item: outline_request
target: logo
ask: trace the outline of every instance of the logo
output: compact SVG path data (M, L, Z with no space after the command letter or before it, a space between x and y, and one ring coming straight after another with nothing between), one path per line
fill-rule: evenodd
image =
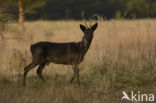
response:
M154 100L154 94L143 94L139 91L136 93L132 91L131 92L130 94L132 95L129 95L124 91L122 92L123 96L121 99L122 102L124 99L130 101L136 101L140 102L147 101L153 102Z

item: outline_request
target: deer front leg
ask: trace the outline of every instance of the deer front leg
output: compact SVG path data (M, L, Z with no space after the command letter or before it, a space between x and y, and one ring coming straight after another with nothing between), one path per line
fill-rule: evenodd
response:
M74 72L74 74L70 81L70 83L72 83L76 76L76 69L74 65L73 64L72 68Z
M79 72L78 65L73 65L74 75L71 80L70 83L72 83L75 78L76 76L77 78L77 82L79 87L80 87L79 74Z
M80 87L80 83L79 76L79 69L77 65L76 67L76 73L78 86Z

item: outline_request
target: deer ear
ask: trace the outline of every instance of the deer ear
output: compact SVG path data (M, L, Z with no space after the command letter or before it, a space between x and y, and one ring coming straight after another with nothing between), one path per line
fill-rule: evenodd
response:
M80 24L80 28L83 32L84 30L85 32L86 28L84 25Z
M94 31L95 31L98 25L98 23L96 23L90 28Z

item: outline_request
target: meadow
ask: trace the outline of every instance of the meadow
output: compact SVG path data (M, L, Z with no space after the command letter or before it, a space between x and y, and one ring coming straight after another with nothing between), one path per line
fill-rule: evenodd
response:
M25 66L31 62L30 45L36 42L40 41L63 42L77 42L81 40L83 36L83 34L79 27L79 24L84 24L84 21L41 21L25 22L25 31L22 31L19 29L17 24L9 24L6 29L5 33L7 37L15 39L0 39L0 44L0 103L121 103L121 102L122 92L123 91L130 93L130 91L139 91L142 93L151 93L156 94L156 19L144 19L142 20L121 20L97 21L99 24L97 29L94 34L94 37L90 48L88 52L85 57L84 61L79 65L80 72L80 76L81 88L78 87L76 82L70 84L69 82L73 74L73 70L70 66L60 65L55 64L51 63L44 69L43 74L47 82L46 84L43 84L41 80L37 77L36 73L37 67L30 71L27 77L27 86L25 87L22 86L23 72ZM129 103L129 101L124 100L122 103Z

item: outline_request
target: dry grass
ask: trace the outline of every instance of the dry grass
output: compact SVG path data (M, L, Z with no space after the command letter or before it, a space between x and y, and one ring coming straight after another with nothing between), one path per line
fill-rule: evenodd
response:
M31 62L31 56L29 50L29 46L34 43L38 41L68 42L73 41L80 41L83 35L79 28L79 24L83 22L75 21L44 21L26 22L25 25L26 29L24 33L16 28L18 28L16 24L9 25L6 32L9 37L19 38L15 40L0 40L0 47L1 48L0 55L0 96L0 102L7 103L104 103L121 103L122 92L123 90L128 91L140 91L144 93L156 93L156 65L155 61L156 55L155 56L156 32L156 20L146 19L148 20L134 20L126 21L128 20L116 21L99 21L99 25L97 30L95 32L94 38L90 48L83 62L80 66L80 72L81 88L77 87L76 83L72 84L69 84L69 81L73 73L72 69L68 66L61 65L51 64L44 69L44 75L47 81L46 85L43 84L36 75L36 68L29 72L27 83L28 84L26 88L23 88L21 84L22 79L22 75L24 66Z

